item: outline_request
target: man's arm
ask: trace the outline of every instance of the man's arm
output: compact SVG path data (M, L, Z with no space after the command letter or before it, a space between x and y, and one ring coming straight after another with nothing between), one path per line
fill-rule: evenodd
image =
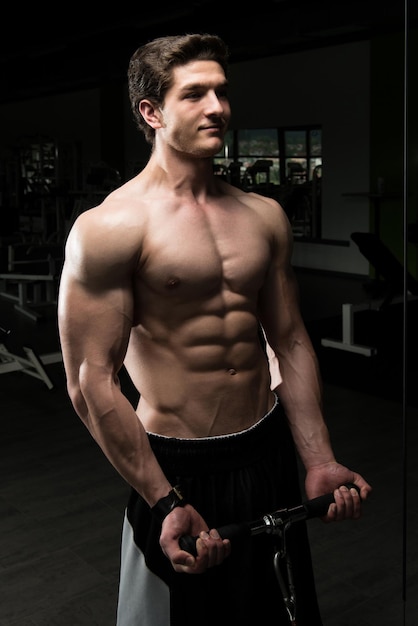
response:
M115 237L113 226L103 232L103 220L95 220L93 211L80 215L69 236L59 291L58 319L61 345L69 395L75 410L108 459L119 473L152 507L169 493L173 487L164 474L152 450L145 430L131 404L121 391L118 376L125 357L133 319L132 260L138 257L130 251L128 238ZM229 554L230 545L216 534L204 533L197 546L198 558L193 557L179 548L178 539L183 534L197 535L209 527L191 504L174 510L164 520L160 542L163 550L176 570L191 573L198 573L221 561Z
M58 315L60 337L69 395L76 411L109 460L125 480L131 485L152 505L161 497L166 495L171 487L152 454L145 431L131 404L121 391L118 376L119 371L122 366L128 344L133 316L132 269L127 258L123 258L114 247L112 235L107 232L100 235L100 226L91 213L81 216L72 230L66 245L66 256L60 285Z
M322 386L317 358L302 318L299 305L298 287L290 262L292 251L292 234L289 222L280 208L273 220L274 237L272 263L264 286L260 295L260 318L268 342L278 359L282 381L276 390L284 407L298 452L307 472L305 484L307 496L311 498L336 489L341 484L351 482L359 486L361 498L365 499L371 488L360 475L341 465L336 461L330 440L328 429L323 416L322 395ZM337 505L331 505L327 519L342 519L346 517L358 517L360 513L360 501L357 494L342 489L336 495Z

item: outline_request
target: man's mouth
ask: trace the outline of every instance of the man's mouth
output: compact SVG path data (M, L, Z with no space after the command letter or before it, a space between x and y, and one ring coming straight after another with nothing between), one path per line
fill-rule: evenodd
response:
M210 125L208 126L204 126L200 127L200 130L210 130L221 131L223 127L221 126L223 125Z

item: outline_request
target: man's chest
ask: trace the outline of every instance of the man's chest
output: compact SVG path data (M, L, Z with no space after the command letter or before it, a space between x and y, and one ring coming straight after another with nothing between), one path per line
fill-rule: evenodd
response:
M207 219L202 215L186 212L154 225L147 233L144 242L140 272L142 280L154 290L175 294L190 293L196 297L220 290L225 285L231 290L242 294L259 289L263 281L270 259L270 249L267 237L260 224L256 221L249 219L247 215L237 217L220 213Z

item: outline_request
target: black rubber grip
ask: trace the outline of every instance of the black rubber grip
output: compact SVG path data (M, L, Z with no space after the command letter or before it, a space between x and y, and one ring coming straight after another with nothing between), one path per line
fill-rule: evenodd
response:
M290 520L294 511L295 513L302 508L304 511L304 519L310 519L326 515L330 504L331 504L335 501L333 492L332 492L304 502L301 506L288 510ZM352 483L346 483L345 485L348 489L355 488L359 494L359 488Z
M222 539L228 538L235 543L238 541L249 537L251 533L251 529L249 523L243 522L245 523L233 523L217 528L218 533ZM197 555L196 545L196 541L198 537L194 537L189 535L180 536L179 543L181 549L185 550L195 556Z
M335 502L333 492L332 492L307 501L293 508L285 509L271 514L272 517L283 517L284 520L293 521L325 516L331 503ZM260 521L252 522L235 523L223 526L217 529L221 538L228 538L236 544L237 540L244 539L250 536L255 528L260 529L264 522ZM179 538L179 544L182 549L196 556L197 552L196 547L196 542L197 538L189 535L185 535ZM349 489L354 488L359 492L359 488L350 482L344 485Z
M302 506L305 510L306 515L305 519L310 519L316 517L320 517L326 515L330 504L334 503L334 497L333 493L329 493L331 494L326 494L305 502Z
M196 556L197 552L196 547L196 543L197 537L194 537L190 535L184 535L180 537L179 542L180 548L188 552L194 556Z

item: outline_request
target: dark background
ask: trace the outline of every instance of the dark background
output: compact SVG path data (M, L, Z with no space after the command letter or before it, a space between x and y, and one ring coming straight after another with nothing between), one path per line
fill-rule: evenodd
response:
M330 0L262 0L246 5L214 2L210 0L191 2L172 0L168 2L128 4L81 10L69 9L60 5L54 9L32 4L23 9L17 4L8 6L7 15L2 15L2 35L0 39L0 103L97 86L105 79L124 80L129 59L136 47L157 36L182 32L214 32L227 40L230 49L231 62L252 59L366 39L382 34L396 32L403 29L405 20L405 6L407 6L410 26L416 25L418 17L417 2L397 0L336 1Z

